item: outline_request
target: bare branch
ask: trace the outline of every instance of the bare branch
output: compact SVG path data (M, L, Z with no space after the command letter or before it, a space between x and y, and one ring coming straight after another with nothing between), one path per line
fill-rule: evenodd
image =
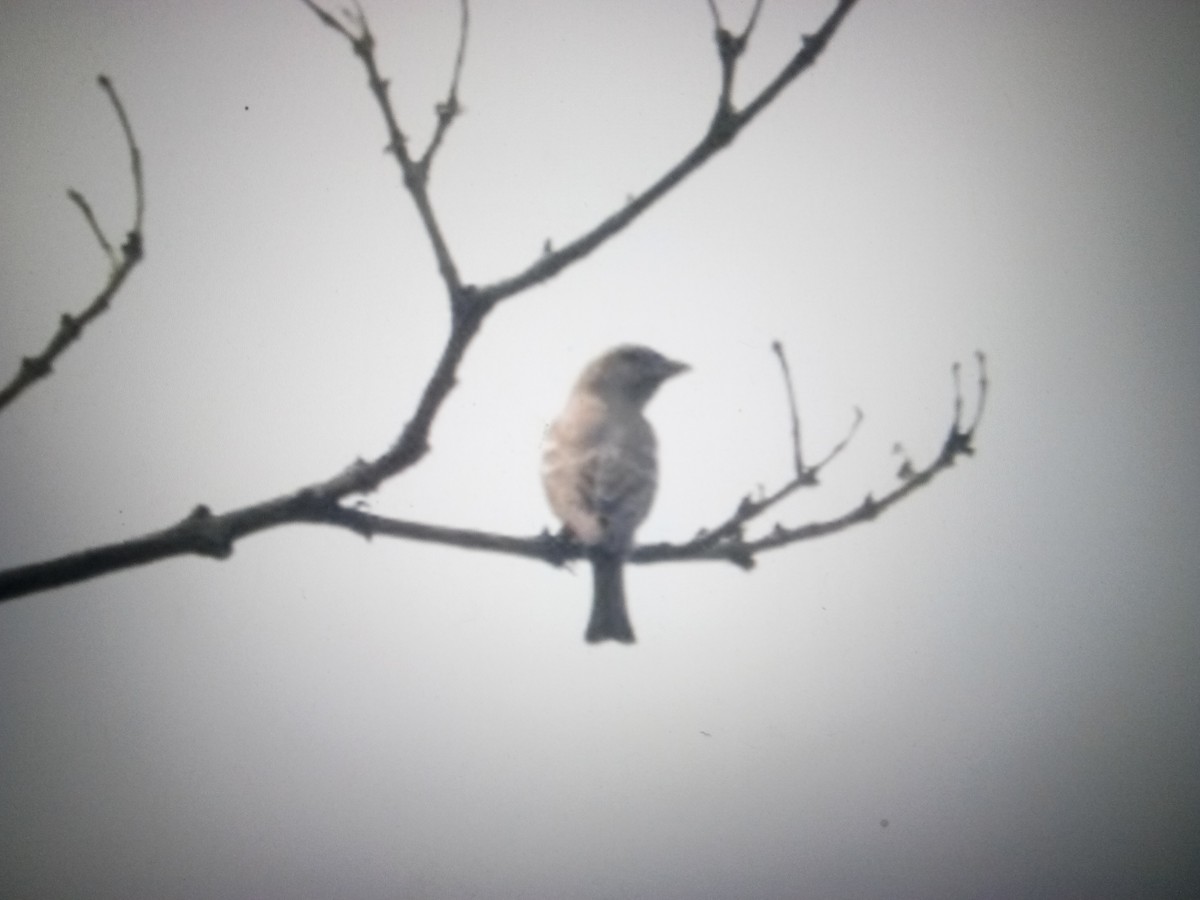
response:
M855 416L849 430L844 438L834 446L822 460L806 470L815 481L816 477L822 469L846 448L857 432L864 418L861 408L856 406L854 410Z
M878 499L868 494L859 505L837 517L790 528L778 524L765 536L750 540L743 538L742 526L772 504L777 496L792 490L795 480L764 501L743 500L741 509L747 513L743 518L735 516L737 527L718 526L722 538L713 542L705 532L691 541L680 544L663 543L637 546L629 558L635 562L653 562L694 559L724 560L747 569L752 567L757 554L802 541L835 533L876 518L953 465L958 455L973 455L972 439L982 417L988 384L983 354L979 353L978 401L972 425L964 431L957 414L961 409L961 394L956 384L955 419L941 450L933 460L922 469L913 469L910 462L901 472L898 485ZM849 435L827 459L831 458L849 441Z
M478 296L494 304L553 277L574 263L582 259L629 225L712 156L729 145L739 132L790 83L813 64L857 0L839 0L837 6L818 31L806 38L800 49L760 94L743 110L734 112L731 103L727 108L718 103L718 110L704 136L684 157L641 193L629 199L624 206L584 234L541 258L518 274L477 289Z
M763 5L763 0L756 0L749 19L746 26L741 35L743 40L748 41L752 33Z
M201 504L174 526L137 538L97 547L44 562L18 567L0 573L0 601L75 583L117 571L181 556L200 556L223 560L231 555L237 538L281 524L324 524L342 527L367 538L377 535L438 543L470 549L481 549L542 560L555 566L582 556L581 548L547 532L531 537L513 537L466 529L445 527L379 516L333 502L309 489L222 515L215 515Z
M354 490L373 490L379 483L415 462L426 450L429 424L454 383L457 365L479 325L497 303L550 277L572 262L582 258L635 219L645 209L703 163L724 143L715 143L708 137L661 179L583 237L558 250L545 253L537 263L519 277L485 287L473 287L462 282L448 248L443 239L428 196L425 170L412 158L387 95L388 85L378 72L374 55L374 40L365 17L360 11L353 21L355 31L348 29L310 0L302 1L320 17L321 21L345 37L367 69L369 83L385 122L390 138L389 148L396 158L435 251L441 273L450 293L454 320L452 331L434 374L426 388L415 415L390 451L359 471L353 483ZM457 80L466 44L468 20L464 4L459 50L450 96L457 96ZM341 482L335 489L336 478L314 488L333 491L339 497L348 493ZM822 31L833 33L827 21ZM855 0L842 0L847 9Z
M353 34L336 18L311 0L301 0L320 20L325 25L341 34L353 44L358 38Z
M460 37L450 87L445 101L436 105L437 124L429 145L417 164L427 180L432 162L446 132L462 110L458 97L458 87L464 62L469 24L469 11L468 0L460 0L461 17L460 24Z
M976 351L976 357L979 374L978 378L979 400L970 426L964 430L961 424L961 419L963 403L960 379L960 367L957 362L951 367L955 388L955 395L953 407L954 417L950 432L945 440L940 457L952 462L957 455L974 455L973 441L974 435L981 420L986 400L989 383L986 370L986 357L982 351Z
M98 77L99 84L109 97L115 109L124 133L130 154L135 193L135 219L130 238L135 234L140 234L142 228L145 208L144 187L140 152L134 138L131 125L122 103L110 79L104 74Z
M179 556L197 555L218 559L229 557L238 538L282 524L323 524L344 528L364 537L385 536L495 552L541 560L556 567L585 556L580 544L548 532L522 537L401 520L369 513L338 501L343 497L369 489L379 475L380 460L372 465L358 460L340 475L324 483L220 516L199 505L178 524L159 532L0 573L0 601L88 579L122 569ZM980 422L988 383L982 354L976 354L980 364L978 405L971 426L964 430L956 419L938 455L929 465L900 478L900 484L877 500L869 494L861 503L840 516L789 528L778 524L767 535L746 540L744 527L798 488L812 484L804 475L793 478L773 493L756 499L746 496L729 519L685 542L646 544L634 547L629 560L638 563L717 559L750 569L758 554L798 542L835 533L872 520L952 466L957 456L973 454L972 438ZM831 460L847 444L862 418L859 414L851 431L824 460ZM961 399L956 391L956 408L961 409Z
M311 0L301 0L319 17L320 21L340 33L348 40L367 71L369 86L383 117L388 136L387 150L397 161L405 186L413 200L425 231L431 243L440 273L447 288L452 307L457 307L465 302L464 287L430 201L427 189L427 173L423 165L412 158L388 94L390 84L379 72L374 52L375 42L365 15L359 10L353 21L358 30L357 36ZM459 45L466 41L465 25Z
M978 369L980 373L979 380L980 398L976 408L976 412L968 431L973 435L977 429L982 417L989 386L986 367L986 354L978 349L975 354Z
M805 471L801 441L800 423L790 371L782 344L777 340L772 343L772 349L779 361L785 385L789 408L793 448L794 471L798 477Z
M129 231L118 255L106 238L89 204L79 191L69 190L67 195L81 210L89 226L109 258L111 266L107 281L91 303L78 315L62 314L58 328L40 354L23 358L17 371L7 385L0 389L0 411L5 408L35 382L51 374L54 361L81 335L84 328L106 310L132 270L141 260L144 252L142 230L144 211L144 189L140 154L127 117L116 91L107 77L102 75L97 80L112 102L122 126L130 156L135 196L134 224Z
M81 193L73 189L67 189L68 197L80 210L102 249L109 260L111 269L117 268L120 263L120 259L101 228L89 203Z
M719 11L714 0L707 0L707 4L714 21L714 31L721 31L723 27Z
M847 435L815 466L806 466L803 462L799 417L790 372L782 345L779 341L774 341L772 348L780 362L788 397L791 426L794 473L792 478L773 492L756 497L745 495L728 518L711 529L703 529L686 545L695 550L705 550L732 541L740 542L746 525L799 489L817 486L819 471L843 451L855 434L863 418L861 411L856 407L856 416Z
M812 34L803 36L801 48L770 83L742 110L737 115L737 126L739 130L770 104L781 91L815 62L834 35L844 18L858 0L839 0L838 5L819 30Z
M175 526L139 538L0 573L0 598L12 597L171 556L200 555L224 559L240 537L286 523L322 523L351 529L360 534L387 534L536 557L557 564L576 555L579 549L545 534L532 538L513 538L372 517L341 504L348 496L370 492L424 457L433 420L455 383L459 364L485 317L498 302L549 278L585 256L628 225L728 143L789 82L814 61L856 0L842 0L821 28L745 111L717 116L700 142L652 185L590 231L511 278L481 289L462 282L427 193L428 162L442 139L436 135L422 160L413 160L388 95L388 83L379 73L374 54L375 41L363 12L345 13L346 25L312 0L301 0L322 23L346 39L363 64L388 134L388 150L395 158L428 237L451 302L452 325L441 354L413 414L389 449L373 461L358 461L332 477L271 500L218 515L201 506ZM742 542L741 525L799 487L816 480L810 467L770 496L753 502L748 497L733 517L703 542L680 545L699 558L733 558ZM140 230L134 230L123 247L124 259L105 291L89 308L89 318L106 304L141 253ZM137 226L143 210L140 158L123 110L116 104L130 144L137 192ZM455 106L467 35L467 12L464 4L459 48L449 95ZM634 560L648 561L664 557L661 549L636 550ZM61 333L73 339L80 321L65 316ZM30 371L49 365L50 351L24 364ZM758 14L758 4L742 37L747 37Z
M733 84L738 61L746 49L762 6L762 0L757 0L746 26L740 34L734 35L723 27L718 9L714 0L707 0L714 21L715 37L721 69L721 89L718 101L716 120L724 120L733 114L734 107L732 97Z

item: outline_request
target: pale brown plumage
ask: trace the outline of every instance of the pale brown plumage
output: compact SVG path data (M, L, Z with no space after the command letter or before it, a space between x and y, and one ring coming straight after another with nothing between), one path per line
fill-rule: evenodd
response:
M550 505L570 533L586 547L594 576L593 609L585 637L590 643L610 639L632 643L635 637L627 615L621 569L636 530L650 510L657 483L656 439L642 410L663 381L689 368L643 346L619 346L593 361L581 375L570 394L564 410L548 431L542 469L543 483Z

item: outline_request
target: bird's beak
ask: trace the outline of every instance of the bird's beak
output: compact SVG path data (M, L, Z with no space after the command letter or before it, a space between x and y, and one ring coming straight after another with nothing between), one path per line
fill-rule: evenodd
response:
M691 368L688 364L668 359L664 359L662 366L662 379L666 379L690 370Z

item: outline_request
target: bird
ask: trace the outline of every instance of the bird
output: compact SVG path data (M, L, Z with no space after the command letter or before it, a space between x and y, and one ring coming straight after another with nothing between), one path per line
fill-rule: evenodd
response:
M583 545L593 573L593 604L585 638L590 644L610 640L631 644L636 640L627 612L623 581L623 563L633 543L634 534L651 508L657 484L657 446L655 434L643 410L663 382L691 368L644 346L626 344L613 348L586 366L571 390L563 411L547 430L541 469L543 486L551 509L563 523L565 535Z

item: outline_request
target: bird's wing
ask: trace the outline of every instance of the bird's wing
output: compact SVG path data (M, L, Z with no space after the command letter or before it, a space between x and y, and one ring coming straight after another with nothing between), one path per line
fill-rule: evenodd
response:
M657 479L655 437L649 425L636 411L629 415L614 411L588 394L577 399L549 430L542 468L543 483L552 508L581 542L591 546L604 546L616 552L623 552L630 545L634 531L648 513L654 494Z
M624 551L632 541L633 534L650 510L657 482L656 457L652 434L648 431L634 440L604 442L592 450L581 470L581 491L585 506L596 518L603 534L602 542L614 550Z

